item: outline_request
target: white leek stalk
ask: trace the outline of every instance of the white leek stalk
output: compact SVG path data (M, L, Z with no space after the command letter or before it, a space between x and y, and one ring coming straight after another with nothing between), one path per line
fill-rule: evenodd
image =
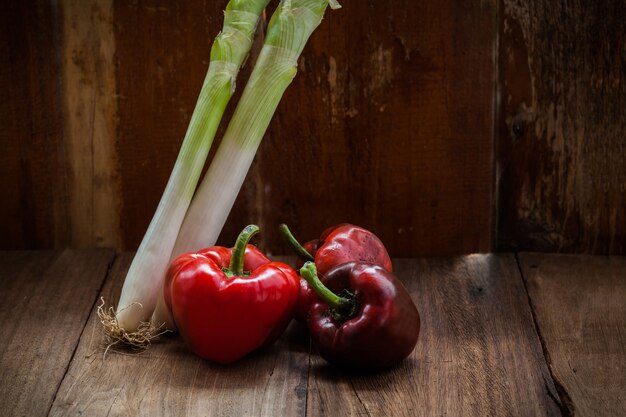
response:
M333 9L341 6L334 0L282 0L269 22L263 47L217 152L195 195L186 215L172 254L172 258L186 252L195 251L215 244L245 178L260 143L283 94L297 73L297 60L314 29L320 24L326 8L330 4ZM153 318L154 323L166 323L168 328L173 329L173 323L161 296Z
M154 329L147 322L153 313L162 284L163 273L167 268L178 232L195 190L209 150L226 106L234 90L236 76L250 49L259 17L270 0L231 0L225 9L223 30L217 35L212 46L209 68L179 154L163 195L152 220L129 269L122 290L116 313L107 315L101 308L99 312L108 334L115 340L137 345L146 344L146 336L154 333Z

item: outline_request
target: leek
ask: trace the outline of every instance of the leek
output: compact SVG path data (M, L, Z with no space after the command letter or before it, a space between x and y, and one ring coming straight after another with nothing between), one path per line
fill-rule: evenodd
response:
M127 273L116 312L111 309L107 312L100 307L98 311L108 336L115 342L120 341L133 345L142 346L149 343L150 335L154 335L156 329L148 323L156 304L157 298L162 286L163 273L167 269L174 244L184 217L194 193L209 150L226 106L234 91L236 76L250 49L259 17L270 0L231 0L225 8L223 29L214 40L211 50L209 67L194 111L173 170L153 218Z
M282 96L297 73L297 61L309 37L322 20L326 7L339 8L339 4L334 0L282 0L269 22L263 47L215 156L189 207L172 253L172 258L184 253L214 245L238 194L259 145ZM165 323L172 330L174 325L161 296L153 318L154 323Z

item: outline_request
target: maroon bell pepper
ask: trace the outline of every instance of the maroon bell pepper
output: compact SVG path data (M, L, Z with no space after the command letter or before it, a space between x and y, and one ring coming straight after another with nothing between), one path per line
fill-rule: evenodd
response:
M354 262L344 263L326 272L324 285L317 275L314 262L307 262L301 269L301 274L318 295L311 305L308 320L308 327L313 341L322 357L330 363L348 368L368 371L385 369L395 365L411 354L417 342L420 328L420 318L416 307L404 286L392 273L378 265Z
M301 268L303 261L314 261L319 275L324 276L326 272L335 266L351 261L378 264L392 273L392 263L389 255L382 241L373 233L368 230L358 226L346 223L342 223L328 228L321 234L320 238L305 243L303 248L293 236L286 225L280 224L281 233L302 261L296 266Z
M392 273L392 263L389 255L381 240L373 233L361 227L346 223L342 223L327 229L322 233L319 239L311 240L302 245L295 238L285 224L281 224L279 228L282 236L296 253L299 259L296 264L296 269L300 268L305 261L314 261L320 278L324 283L327 272L334 267L347 262L356 262L376 264ZM306 319L311 302L315 298L315 294L304 279L300 279L300 295L295 314L296 319L302 323L306 323Z

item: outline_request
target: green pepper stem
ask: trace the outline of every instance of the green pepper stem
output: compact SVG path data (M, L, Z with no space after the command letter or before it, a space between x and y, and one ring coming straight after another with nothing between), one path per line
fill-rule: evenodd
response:
M314 257L303 247L293 235L290 230L286 224L279 224L279 230L283 238L289 245L299 258L305 261L314 261Z
M229 269L233 275L243 275L244 257L246 247L252 237L258 233L261 229L256 225L252 224L247 226L246 226L238 236L232 251L231 262L230 260Z
M301 275L320 298L328 304L333 309L339 312L349 311L353 310L354 304L353 300L338 296L326 287L319 279L315 265L313 262L307 261L300 270Z

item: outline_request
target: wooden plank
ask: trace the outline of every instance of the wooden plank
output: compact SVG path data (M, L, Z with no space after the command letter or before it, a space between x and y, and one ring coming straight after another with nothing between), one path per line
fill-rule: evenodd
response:
M462 416L560 416L559 406L555 401L556 393L544 360L539 339L536 333L525 290L514 257L510 255L472 255L459 258L420 260L394 260L395 271L405 282L421 314L422 330L416 349L410 357L397 367L385 373L371 375L347 374L328 367L317 357L312 357L308 399L308 415L321 416L345 415L396 416Z
M584 4L565 0L544 0L533 2L504 0L500 33L499 70L498 166L499 170L498 220L499 250L564 251L577 253L626 254L626 118L626 23L626 3L622 1L602 0Z
M0 184L3 194L0 212L0 249L50 249L56 246L61 248L66 243L67 217L65 206L64 171L61 112L59 102L59 67L56 56L58 41L55 23L57 18L54 3L29 0L14 2L0 2L0 102Z
M255 415L272 416L296 416L305 414L308 367L308 346L306 334L293 325L274 346L262 350L231 366L216 366L198 358L188 351L178 336L167 337L160 343L154 344L143 354L118 354L111 352L103 359L104 338L96 315L92 314L82 336L76 353L50 412L50 416L69 415L110 416L124 415L143 416L196 416L200 415L239 416ZM119 256L101 294L106 301L115 304L126 272L132 258L131 253Z
M0 257L0 338L0 367L3 375L0 384L0 410L3 416L46 416L78 342L79 338L114 255L109 250L67 251L60 252L3 253Z
M566 416L626 416L626 258L523 253L519 255L523 276L526 283L540 334L547 352L548 363L563 403L567 406Z
M119 228L120 210L120 197L117 160L115 153L115 144L117 132L117 98L114 60L115 48L113 12L113 0L90 2L74 0L59 2L61 29L61 55L64 117L64 139L67 165L68 209L70 217L70 227L67 231L71 247L121 247L121 236Z
M376 231L394 256L485 252L491 250L492 214L494 63L497 1L445 1L378 0L366 2L346 2L340 11L328 11L320 27L313 34L299 61L297 77L284 96L256 157L258 177L247 180L243 190L256 198L248 198L254 205L250 212L261 217L267 226L263 238L273 253L289 253L288 248L280 238L276 226L285 221L304 238L315 238L326 227L347 220Z

